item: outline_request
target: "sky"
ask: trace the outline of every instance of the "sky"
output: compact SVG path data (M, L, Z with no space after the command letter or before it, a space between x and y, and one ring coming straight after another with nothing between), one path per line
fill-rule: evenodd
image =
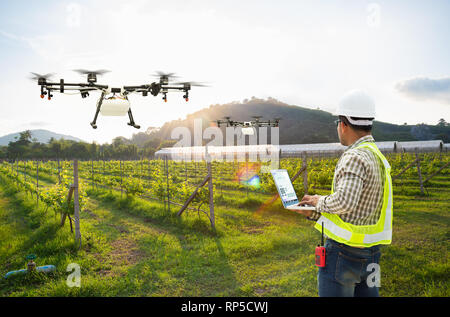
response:
M272 97L289 104L332 111L346 92L353 89L365 89L375 100L377 111L376 120L398 124L437 123L441 117L450 122L450 35L450 1L417 1L411 0L369 1L343 0L287 1L248 0L244 1L186 0L151 1L131 0L50 1L0 0L0 89L3 94L0 100L0 135L31 129L44 129L75 136L89 142L105 143L117 136L129 137L151 126L160 126L169 120L182 119L188 114L211 105L240 101L253 96L260 98ZM86 79L71 70L78 69L107 69L112 71L99 78L98 83L115 87L148 84L156 80L151 75L157 71L174 72L184 81L208 82L211 87L193 87L187 104L180 93L169 94L167 104L160 97L133 95L129 96L135 121L143 128L139 130L128 127L128 117L99 117L97 131L89 125L93 118L99 93L94 91L86 100L77 95L65 95L55 92L53 100L41 99L39 85L29 79L30 73L55 73L53 80L63 78L67 82L82 82Z

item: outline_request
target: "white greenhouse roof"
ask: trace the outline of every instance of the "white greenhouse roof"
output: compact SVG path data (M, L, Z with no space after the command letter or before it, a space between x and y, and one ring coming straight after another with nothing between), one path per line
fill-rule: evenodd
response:
M208 153L212 159L226 158L226 156L245 156L245 154L251 155L268 156L278 154L282 156L319 155L336 155L342 153L347 147L337 143L317 143L315 144L297 144L275 145L251 145L229 146L208 146ZM444 145L442 141L438 140L430 141L419 141L401 142L393 141L375 142L381 152L391 152L416 151L440 151L445 148L448 149L448 144ZM195 146L193 147L183 147L163 148L155 153L156 157L168 157L173 160L196 159L205 159L206 151L206 146Z
M252 145L230 146L207 146L208 155L213 159L226 158L227 156L245 156L245 154L264 155L269 156L278 153L280 149L278 145L272 145ZM158 157L168 157L173 160L194 159L205 159L206 155L206 146L196 146L194 147L182 147L164 148L154 153Z
M419 151L439 151L443 149L443 145L444 145L443 141L439 140L431 140L427 141L416 141L398 142L399 147L399 151L415 151L416 149Z

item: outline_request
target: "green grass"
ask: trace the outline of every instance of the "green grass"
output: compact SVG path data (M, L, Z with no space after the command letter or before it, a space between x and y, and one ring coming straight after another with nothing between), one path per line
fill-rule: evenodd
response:
M171 205L171 213L164 209L163 203L136 198L128 199L119 192L89 189L89 201L81 213L82 249L77 249L68 223L63 227L59 226L60 217L51 210L45 212L42 207L36 208L35 200L15 190L12 182L0 175L0 274L25 267L27 254L37 254L37 265L54 264L57 268L56 274L28 276L0 281L0 296L317 296L317 269L314 265L314 249L321 235L313 229L313 223L296 214L283 209L279 201L269 206L263 205L271 196L243 192L231 197L224 192L215 209L217 230L213 232L206 215L192 211L185 212L182 217L175 216L180 207ZM395 185L394 208L394 232L392 245L383 248L381 260L381 296L449 296L449 263L448 254L449 240L450 180L447 176L439 178L439 186L428 188L429 196L421 196L417 184ZM68 273L65 269L70 262L81 265L81 287L69 288L66 284ZM327 191L316 190L321 195Z

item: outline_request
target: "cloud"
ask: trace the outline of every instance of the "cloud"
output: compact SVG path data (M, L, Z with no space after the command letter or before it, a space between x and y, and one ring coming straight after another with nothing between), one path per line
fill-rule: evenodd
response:
M397 83L395 87L399 92L413 99L421 101L434 101L445 104L450 104L450 77L446 77L437 79L433 79L425 77L421 77L419 78L415 78L402 81Z
M50 125L50 123L49 122L41 121L32 121L34 122L29 122L27 125L31 127L42 127Z

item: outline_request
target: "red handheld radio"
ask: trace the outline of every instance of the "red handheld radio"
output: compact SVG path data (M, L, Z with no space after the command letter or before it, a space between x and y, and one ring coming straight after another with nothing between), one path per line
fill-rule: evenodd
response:
M318 245L315 250L315 265L319 267L325 267L325 264L326 250L324 246L324 235L323 231L324 225L322 221L322 230L321 245Z

